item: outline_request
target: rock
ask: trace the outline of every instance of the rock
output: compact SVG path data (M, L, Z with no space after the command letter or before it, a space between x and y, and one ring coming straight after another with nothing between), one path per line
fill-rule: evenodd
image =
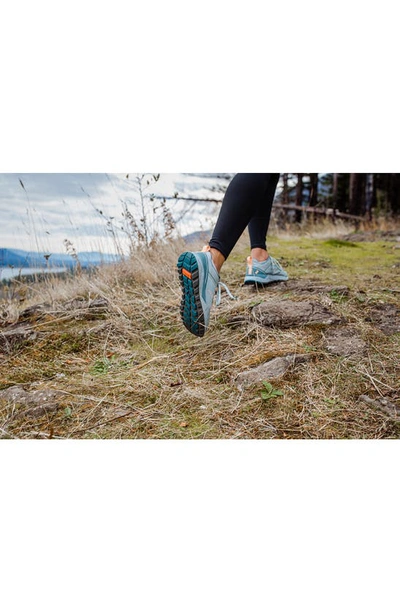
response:
M270 300L262 303L253 308L252 312L253 316L257 323L264 326L271 327L287 328L295 326L310 325L330 325L339 323L343 320L317 301Z
M43 315L51 309L50 305L47 303L39 304L31 306L23 310L19 315L19 321L30 320L37 320L43 317Z
M14 304L0 304L0 327L9 327L9 326L17 323L18 319L18 307ZM0 291L1 293L1 288Z
M67 301L62 304L63 308L68 311L73 310L71 311L87 308L88 306L88 302L86 299L82 298L74 298L72 299Z
M317 281L312 281L300 279L292 279L281 283L273 288L282 291L294 291L297 293L324 294L330 294L335 296L348 296L350 292L349 287L344 285L326 285Z
M231 317L228 317L226 321L226 325L232 328L236 328L244 326L248 321L249 320L248 316L244 315L235 315Z
M90 303L88 304L89 308L92 308L100 309L105 309L109 307L109 303L107 299L102 297L98 297L88 302Z
M324 335L324 345L327 351L335 355L346 357L355 356L362 356L366 348L366 343L358 334L356 329L351 326L341 326L343 327L338 327L328 330Z
M313 358L312 354L293 354L287 356L277 357L262 364L257 367L239 373L235 379L235 383L239 389L243 389L245 387L256 383L260 383L265 380L268 381L280 377L286 373L289 368L299 363L303 363Z
M109 309L110 305L107 299L100 297L98 297L92 300L87 300L83 298L78 298L68 301L63 304L63 308L67 311L69 311L74 318L78 319L93 320L103 316Z
M48 412L52 412L58 410L59 406L57 402L61 394L55 390L37 390L29 392L23 389L23 387L16 385L0 391L0 401L4 401L11 404L18 405L23 409L22 413L16 414L15 417L27 414L35 416L40 416Z
M383 412L391 418L392 420L400 422L400 408L393 404L389 398L384 397L376 399L372 399L365 395L360 395L359 400L364 402L370 406L378 410Z
M83 298L77 298L67 301L63 305L66 310L71 310L94 309L105 309L110 305L107 299L102 297L98 297L91 300L87 300Z
M3 331L0 330L0 350L5 353L10 353L14 350L18 348L22 344L28 341L35 340L37 335L33 329L29 326L19 326Z
M400 310L396 305L388 303L374 305L374 306L370 309L366 320L375 324L377 328L387 335L391 335L400 332Z

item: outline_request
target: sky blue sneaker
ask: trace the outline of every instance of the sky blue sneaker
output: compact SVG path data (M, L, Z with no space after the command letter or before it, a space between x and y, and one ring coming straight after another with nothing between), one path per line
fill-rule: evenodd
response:
M247 259L247 265L244 283L246 285L254 284L257 285L267 285L267 284L279 281L287 281L289 277L277 260L270 255L267 260L263 262L259 262L250 256Z
M179 256L177 265L182 292L182 296L180 310L181 317L184 325L191 333L199 337L203 337L208 326L210 317L210 312L216 290L219 284L219 275L216 269L210 252L184 252Z

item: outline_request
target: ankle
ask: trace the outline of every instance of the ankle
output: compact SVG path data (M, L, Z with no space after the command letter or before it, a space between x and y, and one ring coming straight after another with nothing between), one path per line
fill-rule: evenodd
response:
M210 250L209 248L212 258L213 262L218 273L219 273L225 260L225 258L222 254L221 252L216 249L211 247Z
M258 261L258 262L262 262L266 261L269 257L269 254L267 250L260 248L254 248L252 249L251 250L251 257Z

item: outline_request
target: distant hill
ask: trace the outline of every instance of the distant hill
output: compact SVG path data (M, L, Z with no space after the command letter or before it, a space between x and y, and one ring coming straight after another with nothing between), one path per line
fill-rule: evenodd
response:
M10 267L21 268L38 268L50 266L56 268L73 268L76 263L75 259L70 255L57 253L53 254L45 253L29 252L17 249L0 248L0 268ZM105 254L98 252L82 252L77 254L80 263L83 268L94 267L104 264L115 262L119 260L120 256L113 254ZM48 256L48 264L45 256Z
M201 241L208 242L210 239L212 234L212 230L210 229L211 230L206 230L196 231L184 236L183 238L187 244L193 243Z

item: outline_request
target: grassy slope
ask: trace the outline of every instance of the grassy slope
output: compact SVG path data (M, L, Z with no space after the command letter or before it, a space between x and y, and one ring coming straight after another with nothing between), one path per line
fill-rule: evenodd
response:
M247 249L243 242L238 245L223 270L223 279L239 299L233 302L224 297L222 306L212 312L210 330L203 339L194 338L182 327L178 312L180 292L174 265L179 245L173 246L163 254L158 283L152 272L152 259L159 258L159 253L150 255L148 265L139 259L113 273L103 272L95 279L76 281L75 285L46 285L41 291L41 300L52 302L52 311L32 324L38 337L9 356L3 356L0 367L0 389L21 383L27 390L50 389L63 391L58 409L40 416L22 415L22 408L0 400L0 425L4 436L74 438L399 438L400 426L374 409L358 401L359 394L390 396L395 402L399 397L400 334L387 336L366 319L369 307L381 302L399 305L400 294L387 289L400 289L398 243L381 241L346 244L334 240L289 237L270 239L270 252L281 261L293 279L313 280L350 286L351 292L346 299L333 294L325 299L333 310L357 327L369 347L365 357L354 360L329 354L323 349L321 328L269 330L255 325L250 316L251 307L266 298L275 295L300 299L301 295L273 287L258 291L241 286ZM266 401L261 398L260 385L240 392L232 381L237 373L274 357L296 352L312 352L314 360L301 365L273 383L284 395ZM91 315L79 308L66 310L65 299L76 296L107 297L110 305L105 312Z

